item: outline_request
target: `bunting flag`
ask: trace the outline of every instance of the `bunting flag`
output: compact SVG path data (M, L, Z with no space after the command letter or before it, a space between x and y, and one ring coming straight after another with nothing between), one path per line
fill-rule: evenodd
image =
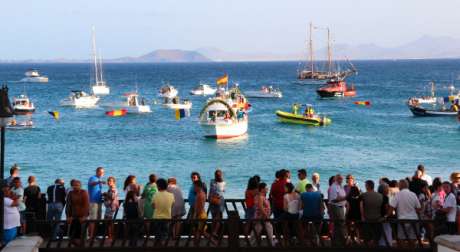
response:
M186 109L176 109L175 112L175 116L176 120L179 120L183 118L191 116L190 115L190 110Z
M370 101L355 101L354 104L364 106L370 106L371 105Z
M220 85L224 86L228 84L228 74L224 74L226 75L220 77L216 80L216 84L220 86Z
M48 113L52 116L53 116L54 119L57 120L59 119L59 112L57 111L48 111Z
M119 110L114 110L108 111L105 113L106 115L112 117L116 117L125 116L127 114L127 110L125 109L117 109Z

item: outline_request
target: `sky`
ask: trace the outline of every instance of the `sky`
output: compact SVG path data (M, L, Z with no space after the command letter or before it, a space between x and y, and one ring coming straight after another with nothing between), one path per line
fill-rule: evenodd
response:
M299 52L305 48L306 28L309 22L331 29L335 43L355 45L372 43L386 47L397 46L414 40L424 35L460 38L460 14L460 1L456 0L435 1L431 0L240 0L135 0L128 1L114 0L79 0L73 1L51 0L16 0L12 1L2 0L0 4L0 59L16 60L33 59L85 59L90 56L91 42L91 26L96 26L98 47L104 58L113 58L127 56L138 56L157 49L177 49L192 50L202 47L213 47L232 52L261 52L284 53Z

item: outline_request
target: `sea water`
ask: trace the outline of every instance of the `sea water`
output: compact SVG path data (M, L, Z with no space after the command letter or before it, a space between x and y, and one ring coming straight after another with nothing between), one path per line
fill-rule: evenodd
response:
M152 105L153 113L113 118L106 116L103 109L78 109L59 107L59 101L67 96L71 90L90 90L90 64L0 64L0 82L8 84L11 98L25 92L36 105L37 111L32 117L36 128L28 130L8 130L6 136L6 176L10 166L17 162L20 166L24 185L28 175L35 175L40 186L45 187L61 176L67 182L73 178L82 179L84 186L98 165L105 167L106 175L116 176L119 189L127 175L134 174L140 183L146 183L149 174L154 173L163 178L174 176L185 191L190 185L189 176L192 171L199 171L207 183L211 179L216 168L223 169L229 197L242 197L249 177L258 173L267 184L273 181L275 171L282 168L293 170L293 182L298 168L306 168L310 176L312 172L320 172L322 185L326 186L328 177L338 173L354 175L362 187L362 181L386 176L395 179L411 176L419 163L423 163L430 175L447 179L451 172L460 169L460 133L457 118L430 118L414 117L405 104L409 97L430 93L429 81L435 80L440 94L447 95L447 85L456 81L460 70L460 60L401 60L397 61L355 61L359 74L347 80L349 84L354 83L358 94L355 98L320 100L315 92L319 84L295 80L298 62L162 64L104 64L104 76L112 91L109 96L102 98L101 103L121 101L123 93L137 91ZM197 118L207 98L190 96L189 91L203 81L214 85L215 79L225 73L229 74L231 83L237 82L242 90L258 90L263 85L271 85L283 91L283 99L249 99L253 109L250 114L248 135L239 139L219 141L204 138ZM332 118L332 124L325 127L312 127L279 123L274 112L279 109L289 111L294 102L313 104L316 111ZM176 121L174 111L154 104L159 88L168 81L177 88L181 97L191 99L193 106L190 117ZM50 79L49 83L17 83L29 67L37 68ZM46 111L60 111L60 119L55 121ZM370 107L359 106L352 103L359 100L372 102Z

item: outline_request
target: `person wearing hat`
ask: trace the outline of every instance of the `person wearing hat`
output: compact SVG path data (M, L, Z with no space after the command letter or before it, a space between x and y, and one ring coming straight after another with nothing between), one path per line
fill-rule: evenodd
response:
M14 196L10 189L9 185L6 181L2 181L2 189L4 197L4 210L3 234L2 241L3 245L5 245L16 238L17 234L17 228L21 225L20 220L20 215L18 207L19 203L18 198Z

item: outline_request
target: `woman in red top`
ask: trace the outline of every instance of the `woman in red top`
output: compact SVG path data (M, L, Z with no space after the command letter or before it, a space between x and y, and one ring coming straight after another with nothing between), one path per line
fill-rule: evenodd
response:
M246 204L245 217L247 219L254 219L255 213L255 198L258 192L258 187L259 181L258 181L256 176L254 176L249 179L247 187L245 194L245 206Z

